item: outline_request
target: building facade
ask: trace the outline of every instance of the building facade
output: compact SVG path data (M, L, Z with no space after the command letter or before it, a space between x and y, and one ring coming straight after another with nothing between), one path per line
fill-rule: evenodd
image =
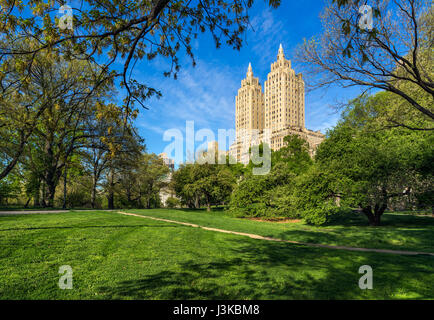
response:
M241 81L241 87L238 91L235 102L236 110L236 132L241 132L241 129L249 129L247 130L257 129L262 130L264 126L264 114L263 110L264 106L264 97L260 83L258 78L254 77L251 65L250 63L249 65L246 78Z
M172 174L174 170L175 163L173 159L169 158L167 154L166 153L162 153L158 155L165 165L170 169L169 173L165 178L163 181L168 184L169 184L172 178ZM159 193L161 204L164 206L166 206L167 199L171 197L176 197L175 192L172 190L167 186L162 188L161 188Z
M246 78L241 81L241 87L238 91L235 102L236 108L235 116L236 120L236 139L229 152L231 156L241 163L248 164L250 157L249 148L262 142L268 143L273 150L278 150L284 146L284 137L288 135L297 134L308 142L311 155L313 155L317 147L324 139L324 135L318 131L314 132L305 128L305 87L301 72L297 75L291 66L291 61L285 58L283 48L280 44L276 61L271 64L271 69L264 84L264 93L258 78L254 78L251 63L249 65Z

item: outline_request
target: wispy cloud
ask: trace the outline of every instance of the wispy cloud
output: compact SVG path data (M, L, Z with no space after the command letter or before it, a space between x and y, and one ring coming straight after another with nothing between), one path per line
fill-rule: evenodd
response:
M279 44L282 43L287 58L293 60L292 51L304 37L310 37L318 31L318 10L311 10L316 1L310 0L311 7L307 8L305 2L286 2L280 11L270 9L266 6L260 5L251 15L251 24L254 30L249 30L246 36L246 44L239 52L225 49L215 50L214 44L205 37L200 40L194 40L192 45L195 53L197 66L193 68L188 57L180 57L182 67L177 80L163 77L162 72L170 69L170 61L161 57L137 67L134 71L134 78L162 91L163 97L159 100L152 98L147 103L151 109L141 112L136 123L142 136L147 140L153 152L162 152L167 143L163 141L163 133L169 129L178 129L185 134L186 121L194 121L196 130L209 127L216 135L218 129L230 129L235 127L235 97L240 86L240 81L245 75L248 63L252 62L254 73L263 85L270 68L270 64L276 60ZM339 89L323 95L316 93L306 93L306 127L313 130L320 130L324 133L336 123L340 116L330 107L336 97L346 100L354 93ZM294 65L295 72L303 71Z
M285 44L285 40L288 36L287 30L283 22L277 19L275 13L270 9L268 9L263 11L259 14L251 18L251 24L255 32L249 33L248 41L252 46L252 51L259 57L258 61L261 66L265 66L268 68L272 60L277 54L278 48L280 43Z
M164 96L160 99L151 99L148 103L151 107L150 111L143 112L136 121L145 137L148 130L160 135L162 140L164 131L173 128L185 131L186 121L194 121L196 130L208 128L214 131L217 136L217 129L229 129L235 126L235 97L239 84L240 79L236 79L231 68L217 65L198 59L196 67L187 66L180 71L177 80L156 76L151 78L147 76L145 80L143 74L137 73L136 76L139 80L146 81L156 87L160 88Z

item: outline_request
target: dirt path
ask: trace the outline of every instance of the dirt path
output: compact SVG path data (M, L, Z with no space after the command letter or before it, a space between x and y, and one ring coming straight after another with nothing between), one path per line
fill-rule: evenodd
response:
M0 216L3 215L19 215L36 214L40 214L59 213L80 212L93 212L98 211L105 212L118 211L116 210L111 210L91 209L85 209L81 210L77 209L78 210L25 210L5 211L0 211Z
M15 211L0 211L0 215L13 215L38 214L57 213L64 213L71 212L68 210L30 210L24 211L26 210L21 211L17 210Z
M307 246L312 247L317 247L331 249L352 251L367 252L371 252L391 254L406 255L423 255L434 256L434 253L423 252L395 250L381 249L363 248L344 246L327 245L321 244L299 242L297 241L286 240L262 236L254 234L238 232L221 229L202 226L195 224L160 218L129 213L118 211L118 213L125 215L133 216L160 221L178 224L196 228L200 228L205 230L224 233L237 235L244 236L254 239L269 241L288 243Z

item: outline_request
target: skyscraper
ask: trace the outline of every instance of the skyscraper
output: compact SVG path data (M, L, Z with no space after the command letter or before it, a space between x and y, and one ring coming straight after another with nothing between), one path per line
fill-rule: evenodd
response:
M282 46L280 44L277 61L271 64L271 70L267 77L264 87L265 95L265 128L271 128L273 132L289 126L304 128L304 83L301 74L296 75L295 71L291 67L291 62L285 58Z
M261 86L259 82L259 79L253 76L253 72L251 64L249 62L246 78L241 81L241 87L238 91L235 102L236 110L236 140L241 142L243 140L246 145L251 145L257 142L258 135L254 135L255 132L259 134L264 129L264 98ZM236 150L237 155L233 156L243 162L249 161L245 159L242 160L244 157L240 148Z
M236 140L230 149L231 156L243 163L249 163L249 147L266 140L274 151L284 146L284 137L295 133L308 141L311 154L315 152L316 148L324 140L324 135L318 131L314 132L305 128L305 89L302 74L296 74L291 65L291 61L285 58L282 45L280 45L277 56L277 60L271 64L271 69L264 84L264 95L258 78L253 77L252 67L249 63L246 78L241 81L241 86L236 97ZM269 134L265 140L265 131ZM259 137L255 134L259 132Z
M264 120L263 105L264 99L261 86L258 78L254 77L251 64L249 62L248 72L247 70L246 78L241 81L241 86L236 97L236 129L238 133L243 129L257 129L262 130L264 125Z

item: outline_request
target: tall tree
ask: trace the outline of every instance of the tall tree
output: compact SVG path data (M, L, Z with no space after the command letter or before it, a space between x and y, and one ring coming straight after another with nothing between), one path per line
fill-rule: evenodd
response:
M90 117L86 119L89 133L84 148L80 150L85 168L92 180L91 195L91 205L94 209L96 202L97 190L104 175L109 166L110 161L116 156L118 152L122 150L122 145L128 145L130 140L131 130L129 125L125 126L123 122L123 117L121 109L114 104L109 104L103 105L99 104L99 109L96 117Z
M54 1L33 0L35 1L1 1L2 15L0 22L0 37L13 41L17 39L37 39L38 46L23 50L16 50L4 45L0 47L0 64L5 57L17 54L27 66L31 65L34 54L44 50L60 51L67 56L90 61L102 60L104 74L113 78L120 78L127 92L126 110L134 100L143 104L143 100L151 95L160 92L129 77L131 70L137 61L143 59L153 59L158 55L171 59L172 67L166 74L176 74L180 67L177 54L182 48L194 61L191 43L201 32L209 31L213 36L216 46L220 47L223 42L236 49L240 49L242 42L242 35L249 24L248 10L253 4L253 0L244 1L234 0L225 1L219 0L200 0L196 1L176 0L146 0L138 1L110 0L96 1L88 0L70 8L73 19L70 30L65 22L66 15L59 20L54 14L59 8ZM123 60L123 70L106 73L119 58ZM281 0L269 0L269 5L275 8L279 6ZM103 52L106 59L100 59Z
M27 144L27 155L33 163L38 163L38 169L41 173L41 177L46 187L47 203L50 207L54 205L54 198L57 185L69 159L76 150L85 146L86 140L93 135L90 129L88 120L98 114L98 106L105 97L106 93L101 86L94 94L86 99L71 100L67 96L60 96L47 102L41 115L33 130ZM86 63L82 62L71 63L60 60L50 60L34 72L39 74L33 83L44 89L47 82L54 86L58 82L63 82L69 78L72 84L69 91L82 93L88 91L87 81L92 75L94 70ZM58 72L65 68L62 79L58 76Z
M159 193L162 188L167 185L166 178L170 171L169 167L164 164L163 159L153 153L149 154L144 152L137 160L134 167L122 172L119 185L119 188L122 193L126 195L127 204L131 206L151 208L153 206L159 206Z
M315 158L319 167L316 173L318 184L323 185L322 200L333 200L338 196L344 204L354 207L359 207L362 213L366 215L370 225L375 226L380 224L382 215L394 199L399 198L424 194L433 186L433 173L432 168L427 170L426 163L434 161L432 149L428 147L433 140L429 132L396 128L389 130L374 131L366 130L366 125L364 119L355 126L354 125L356 118L353 114L353 110L364 107L365 99L356 99L352 104L357 107L348 111L340 123L328 133L328 137L319 147Z
M53 109L54 104L62 102L63 106L69 107L77 112L77 106L81 106L91 102L97 95L105 90L111 84L107 83L99 86L98 91L94 85L100 72L96 64L90 64L83 62L68 62L61 56L55 53L40 52L34 55L30 66L16 56L12 56L3 61L0 72L0 83L1 87L0 102L0 180L8 175L20 159L27 143L37 127L41 123L43 115L47 113L47 109ZM14 44L7 42L11 47L20 50L24 50L34 45L33 41L21 41ZM81 117L78 112L75 117Z
M137 135L134 129L129 127L122 131L122 143L118 144L111 143L112 150L108 156L107 168L103 177L104 180L102 184L106 194L108 203L108 209L115 209L115 194L119 192L119 188L123 189L121 185L124 176L129 172L137 170L141 155L145 150L145 146L142 139Z
M345 87L358 85L369 89L380 89L393 93L408 103L410 107L419 112L428 120L428 125L417 129L434 130L433 124L434 120L434 73L432 56L434 27L434 8L429 1L421 0L379 0L371 1L373 20L373 29L363 24L365 17L360 13L361 7L365 5L364 1L347 1L330 1L322 16L323 34L305 42L298 50L298 58L304 65L308 74L312 76L309 80L311 86L315 88L329 86L335 83ZM418 99L421 90L429 96L429 100L422 100Z

